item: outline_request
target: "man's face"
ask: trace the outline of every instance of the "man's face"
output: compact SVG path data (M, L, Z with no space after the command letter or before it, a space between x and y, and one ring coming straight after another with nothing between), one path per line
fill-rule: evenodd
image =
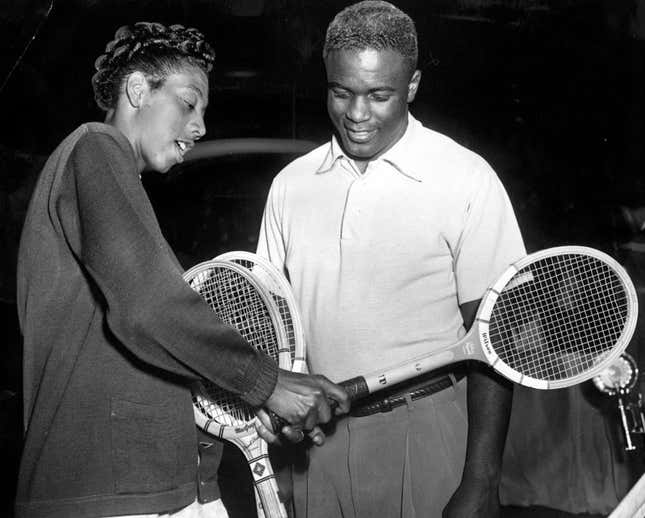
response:
M420 71L416 71L411 78L402 55L395 51L366 49L364 50L341 50L329 52L325 60L328 87L327 106L329 115L345 152L359 163L365 163L378 157L395 144L405 132L407 125L407 105L414 99L420 80Z
M147 169L165 172L175 164L183 161L183 156L205 132L204 113L207 104L208 88L208 80L203 71L190 66L185 71L169 75L161 87L153 90L146 89L144 101L138 113L138 121L139 134L137 150Z

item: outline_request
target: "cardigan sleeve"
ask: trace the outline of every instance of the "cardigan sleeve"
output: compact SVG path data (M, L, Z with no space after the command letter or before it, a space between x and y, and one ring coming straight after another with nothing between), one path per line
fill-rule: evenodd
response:
M269 357L251 347L233 327L220 321L200 296L191 289L183 279L159 227L151 205L137 175L131 150L124 148L124 144L106 133L88 133L77 144L70 158L66 175L70 194L58 200L57 209L68 242L79 262L94 282L106 309L107 326L124 346L140 359L153 366L187 378L205 378L238 395L252 405L260 405L270 396L276 383L278 367Z

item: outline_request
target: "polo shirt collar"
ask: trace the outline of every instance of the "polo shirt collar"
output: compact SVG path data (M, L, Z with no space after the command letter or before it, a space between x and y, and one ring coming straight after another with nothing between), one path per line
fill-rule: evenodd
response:
M414 147L413 143L421 125L408 111L408 122L406 130L404 134L394 146L387 151L380 157L376 160L383 160L395 168L398 172L415 180L421 182L423 179L415 164L418 163L413 153ZM320 166L316 172L318 174L325 173L333 169L336 164L341 160L354 161L345 154L335 135L332 137L330 146Z
M335 135L333 135L331 140L331 144L320 166L316 172L317 174L324 173L328 172L333 169L337 162L341 160L345 160L352 161L346 155L339 144Z

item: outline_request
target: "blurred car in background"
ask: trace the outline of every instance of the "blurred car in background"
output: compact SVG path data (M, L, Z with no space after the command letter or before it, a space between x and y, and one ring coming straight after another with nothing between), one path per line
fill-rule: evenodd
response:
M174 167L165 175L154 173L144 175L143 181L165 237L185 269L225 252L235 250L255 251L261 219L267 194L274 176L292 160L316 147L317 143L308 140L265 138L236 138L198 142L186 156L184 162ZM223 500L231 518L244 518L255 515L255 507L252 480L246 460L236 447L225 442L223 455L219 470L219 481Z
M198 142L186 156L184 162L172 168L166 175L146 174L143 180L165 236L183 266L187 268L224 252L234 250L255 251L264 204L273 178L290 161L316 147L316 143L308 140L267 138L235 138Z

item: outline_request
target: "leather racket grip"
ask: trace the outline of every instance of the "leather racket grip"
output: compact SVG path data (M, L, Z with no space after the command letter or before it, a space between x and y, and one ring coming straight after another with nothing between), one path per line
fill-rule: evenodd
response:
M370 392L364 377L360 376L337 383L344 388L348 395L350 403L369 395ZM280 433L280 430L285 426L290 425L287 421L272 411L267 412L270 417L272 426L274 433ZM337 402L330 398L329 404L333 411L337 406Z
M340 382L339 385L343 387L348 394L350 402L353 402L366 396L370 393L368 386L364 377L359 375L358 377L353 378Z

